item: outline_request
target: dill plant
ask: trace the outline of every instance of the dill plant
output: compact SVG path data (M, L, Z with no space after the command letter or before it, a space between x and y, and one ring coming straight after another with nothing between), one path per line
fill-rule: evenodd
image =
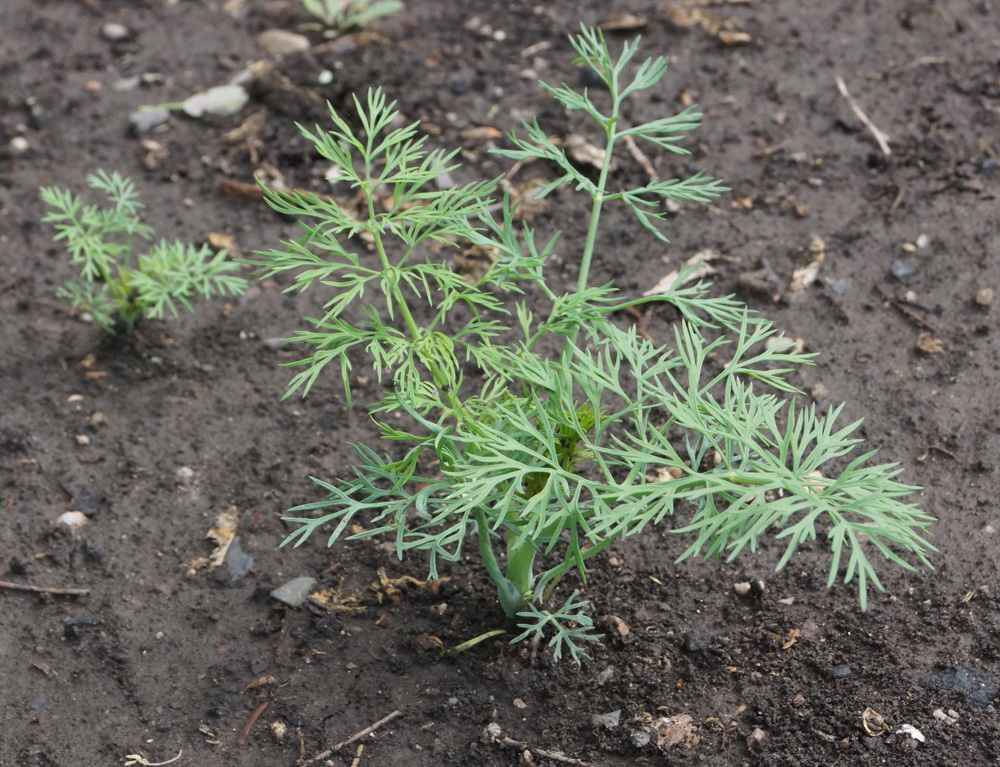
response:
M639 224L661 240L665 200L707 201L728 190L702 173L614 192L608 182L612 156L627 136L675 154L687 153L678 142L701 122L694 108L640 125L625 125L620 111L623 100L658 83L668 67L666 58L648 59L627 71L639 45L635 39L614 59L601 33L584 27L571 41L578 63L590 68L607 89L601 103L566 86L541 85L568 109L586 114L605 135L605 160L596 181L578 169L534 121L500 155L516 160L543 159L557 166L560 176L541 190L543 196L565 183L591 198L590 218L575 290L563 291L546 278L558 235L542 243L529 226L518 226L509 198L491 213L496 179L439 191L432 181L455 168L455 152L428 151L416 125L394 127L398 113L379 88L355 102L358 131L331 107L332 130L300 128L321 156L334 163L364 201L364 212L354 217L331 200L303 192L267 191L270 206L299 220L303 235L259 256L260 276L293 273L289 291L326 290L325 311L289 340L310 348L284 396L305 395L329 365L340 374L348 401L352 355L368 357L379 380L392 379L392 390L370 408L383 439L407 446L398 459L359 444L353 479L330 482L315 478L326 498L294 508L287 521L297 526L284 543L299 544L326 527L331 545L359 521L368 528L350 538L389 535L399 555L424 552L434 579L442 561L456 561L474 538L503 610L524 630L517 639L548 637L556 655L584 656L593 624L576 592L558 609L545 608L553 589L572 570L585 580L588 561L614 542L665 520L683 503L692 517L679 531L693 537L681 559L698 554L732 559L769 532L786 545L780 569L803 542L823 535L832 549L829 579L856 580L864 607L869 583L881 588L870 554L912 570L903 553L928 566L925 529L933 519L902 499L916 489L896 481L897 466L873 464L873 451L854 456L858 423L839 425L840 406L824 414L796 404L788 373L811 359L779 335L772 324L732 298L711 296L708 284L685 285L685 271L664 294L646 298L623 298L613 285L590 285L589 274L604 205L625 204ZM611 314L651 300L672 306L679 315L670 347L657 345L612 322ZM425 249L430 243L486 248L494 261L480 281L471 285ZM364 233L375 248L371 258L355 249L354 237ZM420 302L429 321L418 323L413 309ZM468 381L463 372L470 362L480 375ZM528 305L527 285L544 305ZM364 320L355 321L348 307L362 307Z
M227 258L225 249L214 253L206 244L199 247L178 241L161 240L151 245L145 253L133 255L133 246L140 240L152 240L153 230L141 221L139 213L143 207L132 180L101 170L87 177L89 187L104 193L110 206L89 205L71 191L47 186L40 190L42 200L53 209L42 220L53 224L57 232L55 240L64 242L73 264L80 269L80 280L67 281L57 294L89 314L106 333L113 334L120 326L129 331L143 315L158 319L168 313L176 317L178 304L193 313L192 296L239 295L246 290L247 280L232 273L241 267Z

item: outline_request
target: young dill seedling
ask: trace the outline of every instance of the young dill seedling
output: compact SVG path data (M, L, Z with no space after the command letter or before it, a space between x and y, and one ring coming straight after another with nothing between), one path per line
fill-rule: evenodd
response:
M57 230L55 241L64 240L73 265L80 268L80 280L67 282L57 294L92 316L100 328L113 335L120 326L130 331L140 317L162 318L166 311L177 317L177 304L193 312L190 299L196 294L207 298L217 294L240 295L246 290L247 280L233 274L240 266L228 259L226 251L213 252L209 247L162 240L151 245L145 254L133 256L134 240L152 240L153 231L138 218L142 206L132 180L101 170L87 177L89 187L104 192L110 204L107 208L86 204L69 190L47 187L40 189L42 200L54 209L43 218Z
M303 7L312 15L319 20L320 24L310 24L302 25L301 30L323 30L325 37L334 37L381 17L397 12L405 6L400 0L377 0L370 2L363 0L302 0Z
M779 570L803 542L824 535L832 550L829 582L856 579L863 608L869 583L882 588L868 555L875 553L909 570L904 551L928 567L925 529L933 519L902 499L915 489L897 482L895 465L875 465L873 451L847 458L861 440L853 436L860 424L837 425L840 406L824 414L796 404L788 374L811 359L779 335L772 324L730 297L713 297L705 283L685 285L688 269L663 294L647 298L623 298L613 285L591 286L589 278L602 210L607 203L624 204L641 226L662 240L666 200L704 202L727 190L702 172L686 179L654 180L638 188L613 192L608 177L615 152L628 137L670 153L686 154L679 141L701 123L695 108L638 125L627 125L620 114L623 100L658 83L667 70L666 58L648 59L626 74L639 45L633 40L613 59L601 32L585 28L570 39L579 59L606 87L603 107L567 86L542 86L566 107L589 116L605 135L605 159L596 180L581 172L535 121L500 154L515 160L544 159L561 172L540 194L568 185L590 196L590 218L575 290L566 292L547 279L546 265L559 235L540 243L531 227L518 227L509 199L491 213L496 180L439 190L432 181L455 168L455 154L428 150L415 125L392 129L399 114L378 88L355 102L359 131L331 108L332 131L300 129L323 157L334 163L365 203L358 217L311 193L267 191L273 208L299 219L304 235L260 256L260 276L294 273L290 291L321 287L330 294L323 313L290 340L312 346L284 396L307 393L328 364L338 368L348 400L352 355L367 356L380 380L391 378L393 390L370 408L384 438L407 446L399 459L358 444L354 479L334 483L316 479L327 498L297 507L288 521L298 526L285 542L297 545L327 526L330 545L361 520L369 528L350 537L392 535L399 556L418 551L428 555L430 578L437 578L440 561L456 561L473 535L503 609L524 630L515 640L547 636L556 655L566 649L577 662L594 636L584 602L575 593L555 611L545 607L560 578L574 570L585 582L588 561L617 541L661 522L682 504L693 513L684 528L694 539L684 554L734 558L770 531L787 544ZM673 306L679 316L671 347L659 346L611 322L612 313L652 300ZM493 262L480 282L469 284L423 246L480 246ZM364 233L374 247L374 257L354 249L355 236ZM524 287L531 285L544 304L529 306ZM467 381L462 372L470 362L480 373ZM418 324L415 303L430 320Z

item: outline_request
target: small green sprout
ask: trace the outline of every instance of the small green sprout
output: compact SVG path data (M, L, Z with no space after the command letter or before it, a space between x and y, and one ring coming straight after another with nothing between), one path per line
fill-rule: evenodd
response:
M233 274L240 266L228 259L226 251L213 252L209 247L162 240L150 245L146 253L133 257L134 240L152 240L153 231L139 219L139 211L143 208L133 182L117 173L109 174L101 170L87 177L89 187L104 192L110 204L107 208L86 204L69 190L47 187L41 189L41 197L53 210L42 219L54 225L57 233L54 239L64 241L73 265L80 268L80 280L67 282L57 293L76 307L90 314L102 329L111 334L120 328L130 331L140 317L162 318L167 312L176 317L178 304L193 312L190 300L196 294L207 298L216 294L240 295L246 290L247 280Z
M294 274L289 292L321 287L329 295L323 313L290 340L311 347L284 395L307 394L329 364L338 370L348 400L352 365L363 357L393 389L369 408L385 440L405 447L391 456L357 444L354 478L333 482L315 479L327 497L298 507L287 521L299 527L284 541L297 546L326 526L331 545L359 521L367 528L350 539L384 534L394 538L398 555L423 551L434 579L442 561L458 561L474 538L503 610L524 631L513 640L551 636L550 647L579 661L594 636L585 603L574 594L554 612L543 608L562 578L573 572L585 583L589 562L609 546L682 512L688 521L674 531L694 537L681 559L700 554L731 560L769 534L787 546L777 567L784 568L801 543L824 536L832 549L829 580L856 581L863 608L869 584L882 589L869 554L913 570L906 554L927 567L932 547L924 536L932 518L902 499L916 489L897 482L898 467L874 462L874 451L852 456L859 424L838 425L841 406L825 412L797 404L789 373L812 359L779 334L772 324L731 297L713 297L706 283L687 284L697 265L688 266L660 296L623 298L613 285L591 286L590 273L604 205L621 203L651 236L665 241L666 201L707 202L727 189L701 172L684 179L658 179L631 190L610 177L612 157L628 138L668 153L688 154L680 141L701 122L695 109L629 126L620 109L626 99L657 84L668 68L664 56L630 66L639 41L628 42L615 60L601 32L586 28L570 39L579 59L607 88L582 94L566 86L542 86L567 108L590 117L604 137L605 159L596 179L581 170L535 121L500 154L515 160L546 159L559 176L540 191L543 195L567 184L591 200L588 233L579 255L575 291L547 277L558 234L541 243L530 227L518 225L509 198L494 206L498 179L440 190L433 181L456 168L454 152L429 151L415 124L396 128L398 112L378 88L355 102L358 131L331 107L332 130L299 128L364 201L361 214L350 214L332 201L307 192L266 192L273 209L299 219L303 235L259 256L260 277ZM616 312L655 300L679 317L670 344L660 346L613 321ZM433 254L442 246L478 246L491 254L492 266L472 285ZM356 245L361 234L374 246L373 255Z
M335 37L349 30L363 25L378 18L400 11L404 6L400 0L377 0L373 3L362 0L302 0L302 4L309 13L319 20L320 24L303 25L302 29L323 29L325 37Z

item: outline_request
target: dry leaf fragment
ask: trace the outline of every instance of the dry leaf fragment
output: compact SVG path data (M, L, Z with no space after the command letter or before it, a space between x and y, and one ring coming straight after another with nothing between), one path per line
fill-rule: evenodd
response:
M207 532L205 537L216 542L216 548L208 558L193 558L187 562L187 575L191 576L202 570L211 572L217 569L224 561L229 548L235 536L238 516L237 506L233 505L217 516L214 526Z
M787 298L790 302L795 300L810 286L816 281L822 258L818 258L807 266L794 269L792 279L787 294Z
M628 625L621 618L612 615L608 617L609 622L614 626L616 633L623 637L628 636L630 632Z
M701 279L706 276L716 273L716 269L708 263L722 257L708 248L695 254L684 263L683 268L686 269L701 262L691 273L686 276L683 282L685 284L692 281ZM679 276L681 270L677 269L667 274L652 288L644 292L644 296L660 295L666 293L673 287Z
M638 29L645 27L647 23L647 18L638 16L624 10L617 10L609 20L598 25L601 30L608 31L624 31Z
M943 343L941 339L934 337L930 332L924 331L919 333L915 341L915 345L918 350L926 354L936 354L942 352L944 348Z
M799 629L795 628L791 628L788 633L788 637L786 641L782 644L782 649L785 650L790 649L796 642L801 633Z
M677 745L685 743L694 732L693 718L686 714L679 714L671 717L662 717L652 722L652 728L656 736L656 746L664 751Z
M464 134L465 139L469 141L486 141L498 139L504 135L502 131L492 126L480 126L467 130Z

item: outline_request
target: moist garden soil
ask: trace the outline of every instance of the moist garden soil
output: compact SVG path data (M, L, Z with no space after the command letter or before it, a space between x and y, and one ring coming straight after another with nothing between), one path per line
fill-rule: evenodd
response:
M128 133L128 118L140 105L175 101L228 80L265 55L256 36L309 20L294 1L5 0L0 7L0 598L0 764L22 767L120 764L130 753L183 765L290 765L315 757L398 710L396 718L314 763L368 765L984 765L1000 763L997 463L1000 459L997 310L987 289L1000 288L997 154L1000 146L1000 9L985 0L919 6L902 2L612 4L415 0L362 35L329 42L310 32L313 47L257 67L249 105L237 115L193 120L178 114L141 137ZM820 357L794 381L822 410L843 401L883 460L899 461L921 507L933 515L934 571L882 570L884 587L861 612L854 583L826 589L828 554L820 540L773 573L782 545L769 540L734 563L674 562L688 544L677 518L611 549L581 588L605 637L589 663L553 663L547 650L494 637L459 655L452 648L504 623L474 549L429 586L421 559L400 560L378 540L278 549L291 527L280 519L289 507L323 497L311 480L350 476L351 442L376 443L366 408L382 391L360 359L350 408L330 375L306 399L279 400L301 350L279 342L320 306L322 296L285 294L286 281L255 282L243 298L201 303L197 316L141 323L135 334L108 337L54 295L72 271L43 216L40 185L84 189L86 174L101 168L135 178L158 236L202 243L213 233L230 237L237 255L274 247L298 230L252 194L252 176L345 199L293 122L327 124L325 101L350 114L350 94L380 85L437 148L463 147L456 183L501 175L512 165L486 151L525 118L562 139L590 128L543 94L536 80L583 84L565 35L620 11L643 17L641 55L670 54L673 67L659 87L633 101L623 119L638 123L698 102L706 117L687 158L647 152L663 178L704 169L733 189L712 206L685 205L671 217L669 247L654 241L618 212L609 212L598 245L594 280L639 293L699 250L719 253L714 291L737 294ZM588 203L565 188L531 214L541 235L563 230L552 275L573 284ZM234 510L239 548L253 559L189 573L190 561L214 550L206 534L226 510ZM269 592L298 576L311 576L338 606L334 611L282 606ZM665 308L617 318L667 342L673 317ZM626 153L612 177L616 187L642 183L646 171ZM788 285L822 251L817 280L792 300ZM837 76L892 149L887 155L836 84ZM663 716L674 718L661 750L642 731ZM512 185L552 176L537 163L517 170ZM56 521L67 509L85 513L89 524L74 531ZM19 591L10 586L85 590L83 595ZM125 26L125 39L107 40L109 22ZM632 31L607 33L617 49Z

